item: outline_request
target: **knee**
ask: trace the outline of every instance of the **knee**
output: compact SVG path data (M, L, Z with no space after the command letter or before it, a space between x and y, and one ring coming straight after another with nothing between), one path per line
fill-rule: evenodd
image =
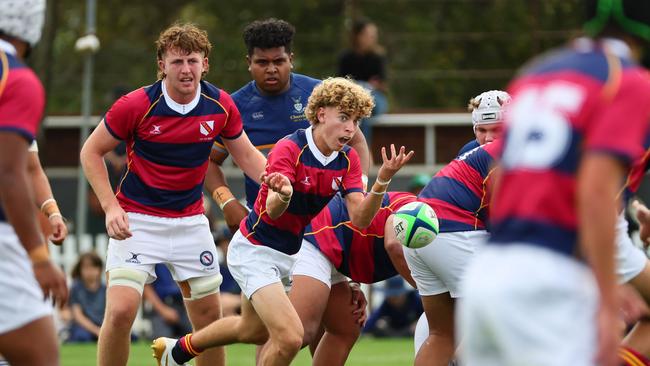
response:
M130 304L117 304L112 306L106 310L105 318L103 324L114 328L123 329L130 329L134 321L137 312L137 308L129 305Z
M301 326L296 328L288 329L281 331L276 338L271 341L277 345L279 352L285 356L289 356L295 354L302 348L303 342L304 332Z

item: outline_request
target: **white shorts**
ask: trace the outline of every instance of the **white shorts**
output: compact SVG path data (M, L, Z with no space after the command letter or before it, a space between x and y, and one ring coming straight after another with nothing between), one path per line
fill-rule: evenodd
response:
M452 298L461 297L462 293L459 285L464 274L467 266L475 251L485 243L489 236L486 230L472 231L440 233L432 243L425 247L417 249L404 248L404 256L421 296L430 296L448 292Z
M26 251L21 244L12 227L7 222L0 222L0 335L22 327L38 319L52 314L52 306L44 298L43 293L34 276L32 266Z
M523 244L504 246L486 246L473 260L468 269L463 285L466 296L459 300L456 325L462 343L460 350L462 364L468 366L511 366L528 365L593 366L597 347L596 312L599 299L595 281L591 272L587 266L562 254L543 248Z
M233 236L228 247L227 258L228 267L232 276L236 280L245 296L249 299L259 289L274 283L281 282L284 286L286 293L290 290L292 281L291 277L292 271L297 259L297 254L293 255L289 255L265 246L253 244L238 231Z
M635 246L628 234L628 223L623 213L621 213L618 218L616 226L616 268L617 274L621 283L625 283L636 277L644 268L646 264L647 258L644 252L639 248Z
M208 219L203 215L178 218L165 218L133 213L128 213L129 225L132 237L122 240L109 239L107 255L106 271L118 268L128 268L140 270L149 273L147 284L156 280L155 265L161 263L166 263L175 281L182 281L192 278L220 274L216 246L209 228Z
M335 284L347 281L347 277L339 272L324 254L309 241L303 240L301 248L297 254L297 260L292 273L294 275L302 275L314 278L324 283L330 288Z

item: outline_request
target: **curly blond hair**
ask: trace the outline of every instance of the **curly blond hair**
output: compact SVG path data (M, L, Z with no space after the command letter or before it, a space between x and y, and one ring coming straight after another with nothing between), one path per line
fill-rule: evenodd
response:
M336 107L339 111L344 112L350 115L355 115L359 118L365 118L370 116L375 104L373 99L368 91L348 78L338 77L330 77L314 88L308 100L308 103L305 109L305 115L312 125L318 124L317 114L320 107Z
M203 53L204 57L208 57L211 50L212 46L208 38L207 32L190 23L182 24L178 23L173 25L161 32L158 39L155 43L157 50L157 60L162 60L165 53L171 49L177 49L187 55L194 52L198 52ZM158 69L157 77L161 79L165 77L164 73ZM207 67L202 76L207 73L209 66Z

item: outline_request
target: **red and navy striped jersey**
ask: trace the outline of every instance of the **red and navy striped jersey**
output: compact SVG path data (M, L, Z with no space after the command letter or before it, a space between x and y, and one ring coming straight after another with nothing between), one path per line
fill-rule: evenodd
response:
M338 191L344 196L352 192L363 192L361 177L361 170L359 158L355 150L346 145L341 151L334 152L328 157L324 157L312 139L312 126L305 130L300 129L279 141L268 155L266 173L279 172L289 179L293 187L293 195L287 208L283 214L274 220L270 218L266 212L266 201L268 193L268 185L262 184L252 211L240 224L240 230L252 243L266 246L290 255L298 252L302 241L305 227L327 204Z
M490 177L500 145L499 140L472 149L460 155L437 173L418 195L418 199L434 207L438 218L441 232L452 232L482 230L487 230L488 211L490 200Z
M116 138L125 141L127 146L127 170L118 188L117 198L125 211L164 217L184 217L203 213L203 183L207 169L210 152L216 136L231 139L239 137L242 132L242 122L238 111L229 95L208 82L200 81L200 95L195 105L185 115L172 108L163 93L162 80L152 85L135 90L119 99L110 109L104 117L106 128Z
M579 164L586 153L608 154L629 166L642 156L650 119L650 80L643 70L629 58L630 50L622 41L611 39L596 41L584 38L576 41L569 47L559 50L532 64L509 87L513 102L506 117L506 128L502 162L503 174L495 193L491 213L492 243L528 243L572 256L577 252L578 217L576 207L576 177Z
M381 207L369 226L364 229L360 229L351 223L345 201L342 196L336 195L328 204L310 223L305 230L305 239L320 250L329 260L339 272L357 282L364 283L373 283L385 280L397 274L384 245L385 224L391 214L406 204L417 200L415 195L407 192L390 192L384 195Z
M7 43L2 43L0 49L0 133L13 133L21 136L30 143L34 139L43 116L45 104L45 94L43 86L36 75L14 55L15 49ZM6 221L4 213L0 206L0 222Z

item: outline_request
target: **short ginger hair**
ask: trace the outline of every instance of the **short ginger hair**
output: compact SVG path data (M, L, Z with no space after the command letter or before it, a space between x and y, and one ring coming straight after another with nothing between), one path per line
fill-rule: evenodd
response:
M186 55L196 52L202 53L204 57L208 57L212 47L206 31L199 28L196 25L189 23L182 24L178 23L173 25L161 32L158 39L155 43L157 50L157 60L162 60L164 55L168 50L175 49ZM163 72L159 70L157 75L159 79L165 78ZM204 75L208 70L206 69Z

